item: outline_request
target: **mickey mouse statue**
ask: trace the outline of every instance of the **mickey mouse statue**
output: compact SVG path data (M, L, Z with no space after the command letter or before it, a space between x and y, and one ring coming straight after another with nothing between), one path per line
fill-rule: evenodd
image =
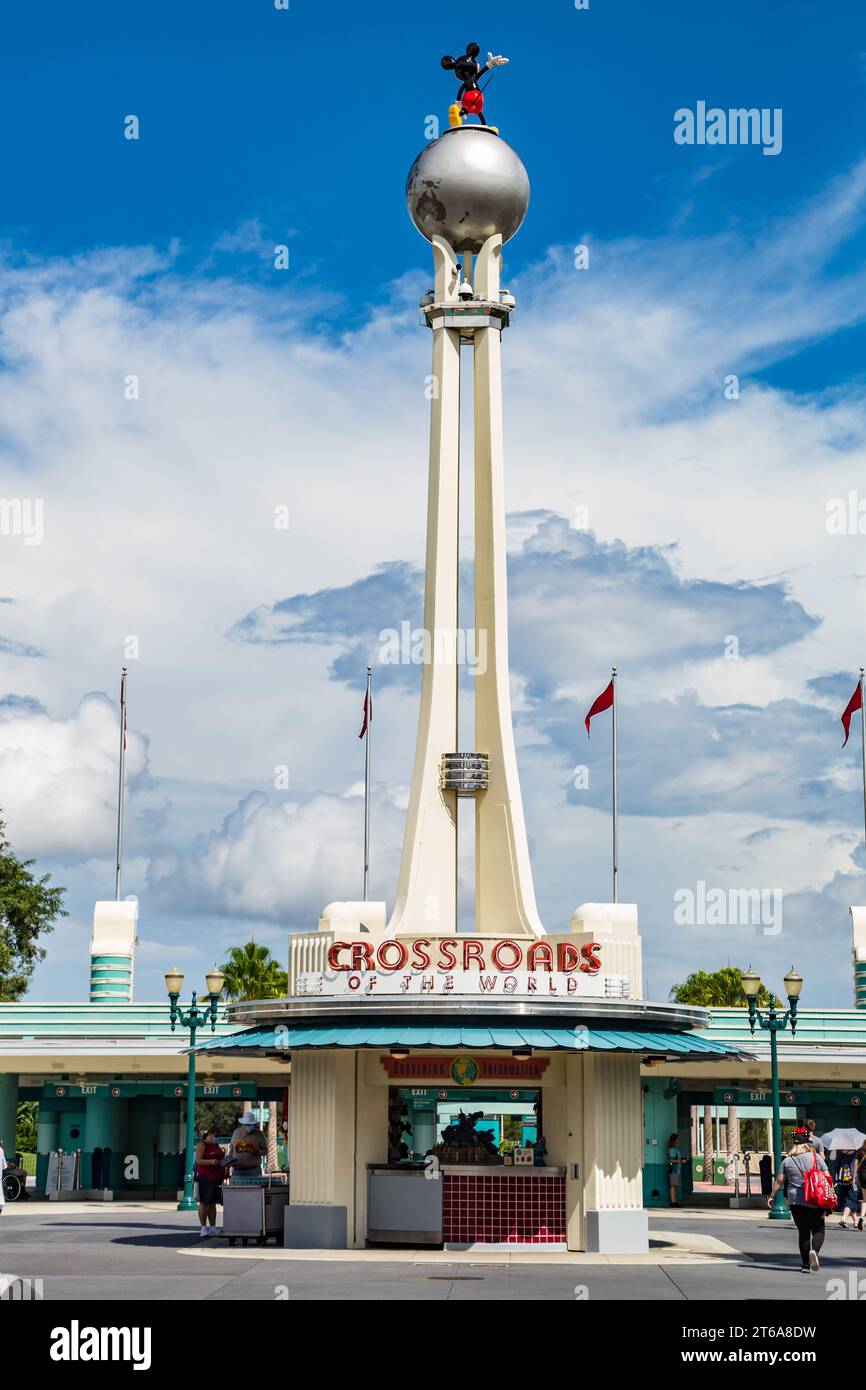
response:
M487 125L483 112L484 100L483 92L478 86L478 79L490 69L508 64L509 59L488 53L488 63L481 68L476 60L480 50L478 43L468 43L465 54L455 59L448 54L441 59L442 69L453 70L457 79L461 82L456 101L449 107L449 120L452 127L461 125L465 116L477 115L482 125Z

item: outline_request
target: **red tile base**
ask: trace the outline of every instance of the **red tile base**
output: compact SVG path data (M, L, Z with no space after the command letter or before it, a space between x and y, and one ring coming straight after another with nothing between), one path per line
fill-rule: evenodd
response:
M443 1175L443 1241L447 1244L481 1243L527 1245L562 1244L565 1240L565 1177L520 1175L497 1176L450 1174L446 1171Z

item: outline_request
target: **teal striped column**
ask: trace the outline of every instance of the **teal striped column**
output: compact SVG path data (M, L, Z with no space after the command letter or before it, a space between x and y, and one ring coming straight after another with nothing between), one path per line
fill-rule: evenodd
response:
M132 998L133 961L131 956L121 955L93 954L91 958L90 981L90 1002L113 1002L130 1003Z

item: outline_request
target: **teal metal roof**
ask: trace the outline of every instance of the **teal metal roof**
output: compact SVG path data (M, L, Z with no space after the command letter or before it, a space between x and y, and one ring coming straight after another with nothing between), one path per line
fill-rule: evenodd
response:
M842 1047L866 1047L866 1008L838 1010L804 1008L798 1009L796 1034L792 1037L789 1029L777 1035L780 1049L808 1046ZM701 1036L735 1045L740 1044L743 1050L753 1050L754 1046L767 1042L767 1035L757 1026L754 1036L750 1033L747 1007L710 1008L710 1025L700 1030Z
M0 1004L0 1049L5 1040L33 1039L38 1040L109 1040L133 1044L138 1040L175 1040L181 1045L188 1041L188 1031L178 1025L176 1033L171 1032L169 1001L153 1003L128 1002L118 999L89 1002L55 1003L26 1001ZM226 1020L225 1009L222 1004L217 1012L216 1035L231 1035L239 1030L239 1024ZM206 1028L207 1036L211 1036L209 1023Z
M29 1000L13 1003L0 1003L0 1049L5 1039L105 1039L133 1043L139 1039L172 1039L184 1043L184 1029L171 1034L168 1001L146 1002L101 1001L97 1002L38 1002ZM800 1006L797 1033L792 1040L790 1033L779 1034L780 1047L861 1047L866 1049L866 1009L811 1009ZM768 1038L758 1028L753 1038L749 1031L747 1008L711 1008L709 1027L685 1035L693 1044L701 1039L729 1045L733 1051L751 1052ZM221 1006L216 1037L238 1035L244 1026L227 1020ZM211 1038L210 1027L200 1036ZM509 1030L495 1027L496 1034Z
M671 1033L574 1027L494 1026L490 1027L446 1026L431 1024L407 1024L400 1021L392 1023L296 1027L275 1026L202 1042L195 1051L243 1051L290 1052L305 1048L427 1047L472 1049L530 1047L541 1050L640 1052L670 1054L679 1057L719 1057L737 1055L740 1049L690 1033Z

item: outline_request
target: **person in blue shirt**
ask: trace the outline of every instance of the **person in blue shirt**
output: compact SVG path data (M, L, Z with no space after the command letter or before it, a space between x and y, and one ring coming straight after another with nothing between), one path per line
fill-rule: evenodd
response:
M678 1145L678 1134L675 1132L670 1135L668 1141L668 1174L670 1193L670 1202L672 1207L678 1207L682 1205L678 1199L680 1190L682 1164L686 1161Z

